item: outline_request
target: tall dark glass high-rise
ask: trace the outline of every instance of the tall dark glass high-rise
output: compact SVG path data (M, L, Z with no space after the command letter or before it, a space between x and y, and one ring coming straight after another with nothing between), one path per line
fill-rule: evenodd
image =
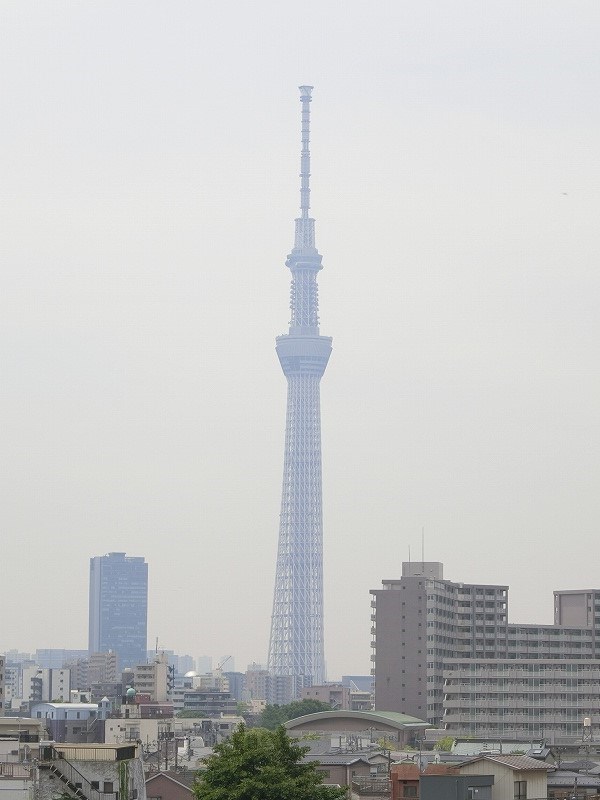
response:
M89 629L89 653L113 651L117 653L119 669L147 663L147 611L148 589L148 566L143 557L129 557L124 553L115 552L102 556L90 558Z

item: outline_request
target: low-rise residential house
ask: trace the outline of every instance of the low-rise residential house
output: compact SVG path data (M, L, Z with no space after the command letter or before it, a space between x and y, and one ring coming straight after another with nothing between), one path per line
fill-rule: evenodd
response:
M159 772L146 777L146 790L147 800L193 800L194 794L192 790L190 781L184 782L185 778L179 773L163 772Z
M494 793L494 775L460 775L454 770L450 770L445 774L422 774L421 779L419 800L492 800L496 797Z
M418 765L413 763L402 763L398 764L392 764L390 768L391 796L391 800L402 800L405 798L418 798L420 794L420 771Z
M323 777L323 784L337 784L341 786L351 786L353 780L360 778L370 778L372 767L367 754L348 753L330 754L320 754L307 754L303 759L304 763L316 762L316 769Z
M567 770L558 769L548 774L548 797L552 800L570 800L574 797L579 800L588 796L592 796L596 797L600 792L600 776L597 774L588 774Z
M548 772L553 768L544 762L524 755L497 755L480 756L457 766L460 775L492 775L494 779L494 786L492 794L492 800L534 800L547 797Z

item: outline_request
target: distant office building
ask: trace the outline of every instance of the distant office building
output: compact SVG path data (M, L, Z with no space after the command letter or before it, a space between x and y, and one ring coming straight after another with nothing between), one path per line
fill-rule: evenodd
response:
M22 668L22 699L26 702L32 703L47 702L54 700L65 702L69 702L71 685L69 669L50 669L34 666Z
M11 665L23 664L25 662L32 661L32 656L28 653L23 653L14 649L12 650L7 650L4 655L5 659L5 663Z
M188 655L180 655L177 659L175 666L177 674L184 675L188 672L196 670L196 665L195 660L192 656Z
M87 650L86 653L86 657L67 662L64 667L69 669L71 673L71 691L79 691L83 692L88 691L90 686L89 673L89 660L87 657Z
M261 700L272 705L287 705L297 698L297 685L294 676L272 675L270 671L260 665L256 664L245 673L245 700Z
M81 658L86 658L88 654L88 650L58 649L36 649L35 661L39 667L51 669L59 669L64 667L69 663L77 660Z
M212 656L202 655L197 658L196 669L199 674L203 674L207 673L212 672L213 666L213 660Z
M174 674L183 676L187 672L196 670L195 662L194 658L188 655L178 655L172 650L167 650L160 648L159 652L156 649L147 651L147 659L148 663L152 663L155 661L158 654L163 654L167 656L168 663L174 670Z
M123 553L116 552L90 559L89 640L89 654L113 651L117 654L119 668L133 667L146 661L147 627L148 566L143 557L128 557Z
M315 685L302 689L300 697L301 700L316 700L320 702L327 703L335 710L349 710L350 706L350 689L340 684L330 683L322 685Z
M90 655L88 662L88 677L87 686L96 683L113 683L117 681L118 675L117 655L113 652L105 653L94 653Z
M13 698L17 699L22 697L22 672L20 665L9 666L5 657L3 670L4 678L4 689L3 691L5 708L11 708Z
M3 715L5 699L5 657L2 655L0 655L0 716Z
M245 674L240 672L231 671L223 672L223 677L228 681L229 691L231 695L235 700L240 701L244 700L245 694Z
M185 690L183 698L183 710L197 712L199 717L218 717L235 715L237 711L237 701L232 697L228 691L206 690Z

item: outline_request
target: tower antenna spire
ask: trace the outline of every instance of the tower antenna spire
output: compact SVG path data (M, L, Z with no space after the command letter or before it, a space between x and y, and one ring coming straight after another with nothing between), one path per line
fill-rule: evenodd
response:
M301 198L301 217L305 219L308 218L310 205L310 104L312 100L311 96L313 88L312 86L300 86L302 109L302 139L301 162L301 188L300 192Z
M312 100L312 86L300 86L300 97L302 106L301 125L302 140L300 172L301 183L300 188L300 216L296 221L294 250L305 250L310 249L315 251L314 220L309 217L310 201L310 104Z

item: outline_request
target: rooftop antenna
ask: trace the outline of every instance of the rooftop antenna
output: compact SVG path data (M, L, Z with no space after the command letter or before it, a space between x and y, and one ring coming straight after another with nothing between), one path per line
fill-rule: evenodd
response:
M424 565L425 561L424 557L425 553L425 547L424 543L425 539L425 532L424 534L425 529L423 525L422 530L421 542L422 558L422 569L424 574Z

